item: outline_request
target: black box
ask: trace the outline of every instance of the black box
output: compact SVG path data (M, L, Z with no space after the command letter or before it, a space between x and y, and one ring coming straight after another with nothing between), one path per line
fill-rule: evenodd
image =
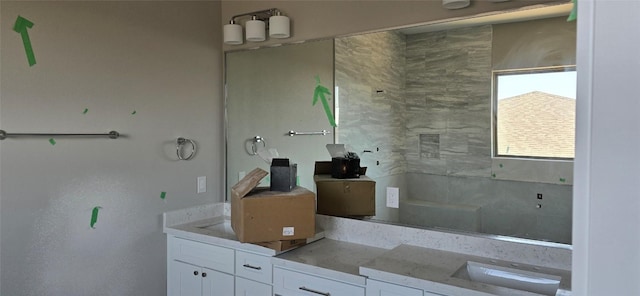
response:
M356 178L360 178L360 158L333 157L332 159L331 174L332 178L343 179Z
M271 173L270 182L270 190L273 191L289 192L297 186L297 164L290 164L289 159L274 158L271 165L270 169Z

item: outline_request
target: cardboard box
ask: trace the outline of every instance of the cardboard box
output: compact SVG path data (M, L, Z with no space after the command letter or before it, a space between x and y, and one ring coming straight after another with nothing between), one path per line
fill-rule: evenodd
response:
M268 173L262 169L256 168L247 175L231 189L231 226L240 242L266 242L286 240L306 239L315 235L315 194L307 189L300 187L296 187L290 192L271 191L267 188L255 188Z
M306 239L299 239L295 240L286 240L267 242L260 242L254 243L254 244L269 248L279 252L288 250L305 245L307 241Z
M375 181L363 175L356 179L336 179L331 177L331 161L324 161L322 162L316 162L314 176L317 192L317 213L321 214L346 217L361 216L375 216Z

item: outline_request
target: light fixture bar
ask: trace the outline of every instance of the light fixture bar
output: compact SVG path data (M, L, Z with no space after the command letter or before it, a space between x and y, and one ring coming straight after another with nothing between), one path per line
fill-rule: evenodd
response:
M262 10L252 12L235 15L230 20L235 22L236 18L238 18L244 16L256 16L256 19L264 21L269 19L268 18L274 15L275 15L278 10L277 8L272 8L268 9Z

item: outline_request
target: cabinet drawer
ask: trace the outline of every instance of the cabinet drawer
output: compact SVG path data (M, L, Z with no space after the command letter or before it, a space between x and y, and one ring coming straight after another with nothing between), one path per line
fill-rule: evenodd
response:
M423 296L423 291L418 289L407 287L389 283L373 280L367 279L366 288L366 295L369 296Z
M271 284L272 282L272 270L271 257L254 254L240 251L236 251L236 256L235 265L236 275L252 280L264 283Z
M364 287L349 284L293 271L274 267L274 282L273 287L275 295L290 296L365 296L365 291Z
M231 249L197 242L173 237L169 237L169 243L171 260L176 260L219 271L231 274L234 274L234 255L235 251Z
M257 282L242 278L236 276L235 287L235 296L272 296L272 286L267 284Z

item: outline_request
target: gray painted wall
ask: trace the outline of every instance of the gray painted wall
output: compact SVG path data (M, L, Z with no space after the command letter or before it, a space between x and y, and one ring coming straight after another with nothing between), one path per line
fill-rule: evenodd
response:
M106 132L114 129L126 136L116 140L97 138L55 138L57 144L51 145L46 138L7 139L1 142L0 225L1 295L165 295L166 245L161 225L161 214L166 211L207 203L223 201L223 180L221 72L220 2L24 2L2 1L0 10L1 32L0 127L9 132ZM18 14L35 23L29 34L37 63L29 68L20 35L12 30ZM190 161L176 161L175 144L176 137L189 137L199 144L198 154ZM208 193L196 194L196 176L208 176ZM102 206L95 229L89 227L92 208ZM161 192L166 192L166 199L161 199Z
M640 132L640 103L638 99L640 70L640 42L629 42L630 36L640 35L640 1L584 1L578 7L578 83L577 122L576 175L574 196L575 204L572 286L572 294L589 296L604 295L640 295L640 270L637 265L640 261L640 232L637 227L640 223L639 175L640 167L640 140L637 136Z
M493 26L486 25L475 27L403 36L397 33L385 32L336 39L336 84L340 90L339 102L340 124L338 129L339 141L354 146L356 151L378 147L386 148L379 152L363 155L363 160L370 168L368 174L381 182L377 187L377 202L380 206L375 218L419 226L431 226L567 243L571 243L571 186L531 182L493 180L492 175L491 138L491 81L493 38ZM399 210L385 208L386 186L400 187L402 201ZM517 24L518 29L529 26L539 27L539 21ZM375 93L376 88L386 90L382 95ZM500 25L502 31L508 31L508 25ZM537 193L543 194L543 200L537 200ZM374 165L379 158L381 166Z

